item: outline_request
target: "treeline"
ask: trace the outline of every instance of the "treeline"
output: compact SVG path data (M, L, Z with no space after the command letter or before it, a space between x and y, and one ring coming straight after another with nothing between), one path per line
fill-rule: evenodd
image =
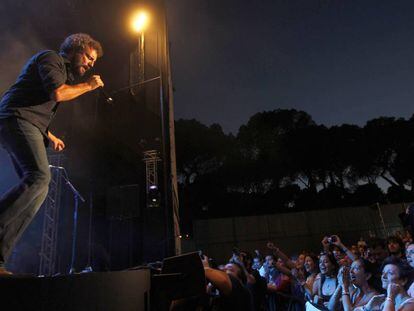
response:
M368 205L378 203L410 201L414 200L414 117L407 120L400 118L382 117L368 121L364 127L346 124L339 126L328 127L316 124L310 115L302 111L281 109L258 113L252 116L246 125L241 126L236 136L225 134L218 123L207 127L196 120L176 120L176 140L177 162L179 177L181 207L188 214L183 217L216 217L280 212L346 206Z

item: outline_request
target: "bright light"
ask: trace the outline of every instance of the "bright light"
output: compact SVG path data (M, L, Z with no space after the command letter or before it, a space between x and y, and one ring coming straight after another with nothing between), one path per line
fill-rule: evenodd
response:
M149 18L147 13L143 11L139 11L133 15L131 21L131 27L135 32L140 33L145 30L146 27L148 23Z

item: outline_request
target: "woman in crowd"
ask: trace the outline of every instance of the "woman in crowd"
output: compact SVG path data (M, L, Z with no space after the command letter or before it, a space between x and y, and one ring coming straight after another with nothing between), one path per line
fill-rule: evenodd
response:
M313 285L316 278L319 272L318 265L318 259L314 254L305 255L304 266L305 273L303 273L299 270L293 269L292 273L301 287L305 300L312 300L313 292Z
M373 296L366 306L359 310L364 311L375 311L379 310L384 311L414 311L414 298L410 297L407 292L406 289L411 280L411 276L413 271L411 267L403 260L393 256L386 259L383 264L382 275L381 279L382 283L382 287L386 292L386 299L384 295L377 295Z
M411 243L407 245L406 250L406 258L409 265L413 268L414 268L414 244L412 243ZM407 292L409 292L408 293L410 297L414 297L414 282L412 282Z
M316 278L313 285L313 302L318 305L327 307L329 301L331 297L334 293L336 289L337 285L337 277L338 265L335 259L332 254L328 253L322 253L319 259L319 264L320 274Z
M376 269L375 265L364 259L360 258L352 262L352 263L350 268L345 266L341 268L338 274L338 286L334 294L331 298L328 307L329 310L336 310L340 304L340 298L342 298L343 311L359 310L368 303L373 296L379 294L375 288L376 283L374 279L376 273L375 269Z

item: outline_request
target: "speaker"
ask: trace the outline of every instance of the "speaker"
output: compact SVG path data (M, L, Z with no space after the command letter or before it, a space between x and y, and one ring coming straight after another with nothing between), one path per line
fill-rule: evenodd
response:
M155 291L161 291L165 293L168 298L172 300L195 296L205 294L205 279L204 268L198 252L195 252L167 258L163 259L163 265L161 270L161 274L153 275L153 279L152 283Z
M132 184L128 185L123 185L111 187L108 191L107 196L107 219L129 219L141 216L140 215L140 186L137 184Z

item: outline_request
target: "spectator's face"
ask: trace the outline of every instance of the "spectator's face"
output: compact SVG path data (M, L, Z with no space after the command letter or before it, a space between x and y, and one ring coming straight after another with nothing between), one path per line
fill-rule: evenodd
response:
M284 267L285 265L282 259L280 258L277 259L277 264L280 266Z
M262 267L262 263L260 259L261 258L256 257L253 260L253 264L252 268L255 269L260 269L261 265Z
M367 275L365 272L364 266L360 260L356 260L351 264L350 271L350 276L351 282L357 286L360 286L364 284L367 280Z
M311 273L316 269L316 265L314 261L310 256L306 256L304 264L304 269L305 267L306 272Z
M298 258L297 262L298 266L302 267L304 265L305 259L306 258L305 254L300 254L298 257Z
M373 248L371 253L372 255L372 257L376 262L381 263L388 255L387 251L381 246L379 245L374 248Z
M388 245L388 249L391 254L397 254L401 252L401 248L399 243L396 241L390 240L392 241L389 241Z
M364 254L366 251L365 247L361 246L359 248L359 254Z
M328 275L332 273L334 269L334 265L330 260L328 256L324 255L323 254L320 258L319 262L319 266L321 274L325 274Z
M408 262L410 266L414 268L414 244L410 244L407 248L406 250L406 254L407 262Z
M266 256L265 260L268 267L270 267L274 265L274 258L271 256Z
M382 288L386 290L387 289L389 284L392 283L396 283L402 286L406 283L402 281L399 276L399 270L398 266L391 264L387 264L383 269L381 280L382 282Z
M340 248L335 247L332 252L337 262L341 262L339 261L345 257L345 254L342 253L339 249Z
M356 245L352 245L351 248L351 252L356 255L359 255L358 247Z

